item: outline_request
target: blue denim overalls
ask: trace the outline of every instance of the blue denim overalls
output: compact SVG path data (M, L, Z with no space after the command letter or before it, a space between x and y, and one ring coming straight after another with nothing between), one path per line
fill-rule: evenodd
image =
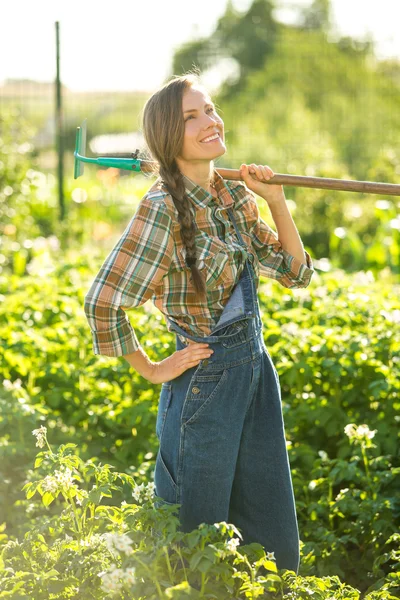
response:
M263 340L261 320L253 267L247 258L243 272L216 325L209 336L199 337L187 333L178 324L167 317L171 327L176 333L176 350L186 347L188 339L201 343L207 342L214 351L212 355L172 380L162 384L159 400L156 429L159 445L154 474L155 492L162 500L154 503L180 504L178 511L181 531L188 532L203 522L213 524L222 521L233 523L243 535L242 543L260 542L268 553L273 551L278 569L290 569L298 573L299 563L299 536L294 497L282 415L279 377ZM241 245L246 246L240 234L232 210L228 210Z

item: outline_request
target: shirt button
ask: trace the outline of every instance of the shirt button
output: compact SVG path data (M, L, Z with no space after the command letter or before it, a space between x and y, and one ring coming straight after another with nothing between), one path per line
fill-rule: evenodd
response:
M196 394L200 392L200 389L199 388L195 386L195 387L192 388L192 392Z
M209 361L210 360L206 359L204 360L203 361L203 365L206 366L208 365Z

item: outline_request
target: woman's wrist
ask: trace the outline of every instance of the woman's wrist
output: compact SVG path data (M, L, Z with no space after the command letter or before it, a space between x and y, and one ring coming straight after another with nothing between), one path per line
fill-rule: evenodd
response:
M135 352L128 354L122 356L140 375L146 379L152 384L153 381L154 370L157 364L157 363L151 361L147 355L141 345Z

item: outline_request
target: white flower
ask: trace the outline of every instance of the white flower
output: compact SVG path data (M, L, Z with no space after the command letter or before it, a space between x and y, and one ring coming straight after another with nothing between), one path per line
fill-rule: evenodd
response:
M3 382L3 386L6 390L11 391L13 389L13 385L11 381L7 379L4 379Z
M103 591L119 591L123 584L120 579L123 579L124 572L123 569L114 569L110 571L102 574L100 574L102 581L102 587ZM116 565L112 565L113 568Z
M358 426L357 430L357 434L361 437L367 437L370 439L372 439L377 431L378 430L370 430L368 426L365 424Z
M355 442L364 442L374 437L377 430L370 430L367 424L362 424L357 427L354 423L352 423L345 426L344 430L346 434L350 439L354 439Z
M315 480L311 480L313 481L310 481L308 487L310 490L314 490L317 485L317 482Z
M49 475L43 480L42 484L42 488L46 491L48 491L54 494L58 489L63 488L71 489L72 488L78 489L72 480L76 478L72 474L71 470L68 468L62 471L55 471L53 475ZM84 494L86 492L80 491ZM79 503L79 500L76 501Z
M274 554L274 552L267 552L267 559L270 560L276 560Z
M135 569L134 567L130 567L125 570L125 574L124 576L125 582L131 585L135 582Z
M123 552L127 555L133 554L133 550L131 547L132 541L127 534L123 533L121 534L108 532L103 535L106 542L107 547L111 552L117 550Z
M68 489L74 486L73 482L74 481L72 480L77 478L72 475L72 472L70 468L65 468L65 469L57 471L54 472L54 476L59 485L63 487Z
M43 491L47 491L53 494L58 490L58 484L56 480L53 476L49 475L43 480L42 485Z
M148 482L146 485L143 483L139 485L136 485L132 493L133 496L137 502L149 500L153 499L155 492L155 482Z
M21 389L22 380L19 378L12 382L8 379L4 379L3 382L3 386L6 390L10 391L14 389Z
M240 543L240 540L237 538L233 538L226 542L226 546L229 551L233 553L235 552L237 547Z
M153 482L149 482L146 487L146 489L145 496L146 500L150 500L153 498L155 491L155 483Z
M143 482L142 484L138 485L136 485L132 493L132 494L136 501L140 501L141 499L142 491L143 493L145 486Z
M354 437L356 431L356 427L354 423L352 423L347 425L346 425L344 429L346 435L350 438Z
M47 428L44 426L42 426L38 429L36 429L32 431L32 435L36 436L37 440L36 446L39 447L44 447L45 443L45 437L47 432Z
M115 568L115 564L112 564L110 571L98 574L102 580L102 587L104 591L119 591L125 583L131 586L135 581L135 568L133 567L127 568L126 570L119 568Z
M321 459L323 460L327 460L328 458L328 456L326 452L322 450L321 449L318 453Z
M339 500L343 499L344 495L349 491L349 488L342 488L339 492L335 498L335 501L339 501Z

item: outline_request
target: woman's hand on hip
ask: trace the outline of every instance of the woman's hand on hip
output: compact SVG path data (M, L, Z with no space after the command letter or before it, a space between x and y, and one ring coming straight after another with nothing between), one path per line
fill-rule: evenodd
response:
M154 363L150 381L151 383L156 384L163 383L174 379L190 368L198 365L200 361L205 359L211 356L213 352L209 347L209 343L199 343L189 340L189 343L187 347L176 351L170 356L159 362Z

